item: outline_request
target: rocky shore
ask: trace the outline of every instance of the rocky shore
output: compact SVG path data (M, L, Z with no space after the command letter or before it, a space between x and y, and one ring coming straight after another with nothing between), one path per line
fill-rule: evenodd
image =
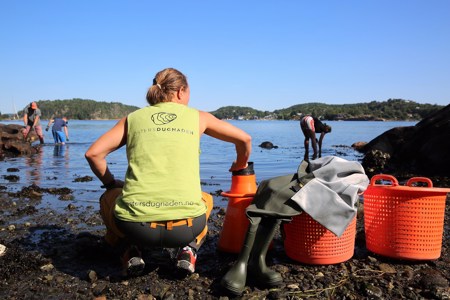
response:
M363 205L358 213L355 249L353 257L347 261L333 265L306 265L295 261L286 256L281 234L277 234L267 258L269 266L282 274L284 281L282 287L270 289L249 285L241 297L229 295L220 287L220 280L236 259L236 255L218 252L217 245L225 211L216 206L209 223L209 235L198 256L196 273L185 277L177 273L171 262L172 252L164 249L148 249L144 256L146 268L143 276L125 279L120 272L120 263L116 254L101 241L105 230L96 207L90 206L82 208L69 203L63 212L56 212L50 207L39 207L43 197L56 196L64 202L71 190L63 187L45 189L32 185L13 193L5 186L0 186L0 244L6 246L6 251L0 255L0 299L235 299L450 299L450 251L449 198L447 200L441 258L431 261L403 261L390 259L370 253L366 248L364 230ZM433 178L434 187L450 187L449 178ZM215 195L215 201L224 201L222 197Z

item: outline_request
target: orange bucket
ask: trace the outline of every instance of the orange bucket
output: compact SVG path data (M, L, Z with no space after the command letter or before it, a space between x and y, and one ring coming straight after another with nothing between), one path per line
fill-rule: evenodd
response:
M412 177L404 186L400 186L395 176L380 174L372 177L370 184L364 194L364 215L366 246L369 251L384 256L401 259L420 260L430 260L439 258L441 254L446 198L450 189L440 188L434 188L431 179L424 177ZM425 183L427 187L419 187L413 185L420 182ZM375 184L381 180L387 181L391 184Z
M338 237L312 218L307 213L303 213L294 217L290 223L285 223L283 228L285 236L284 242L284 246L287 256L294 260L308 264L334 264L346 261L352 257L354 253L356 230L356 216L350 223L342 235Z
M253 162L248 162L249 166L245 169L233 172L232 181L230 191L221 193L222 196L228 197L229 200L222 229L219 237L218 248L221 251L233 253L239 253L244 242L249 224L249 220L246 215L246 209L251 203L257 189L256 180L253 169Z

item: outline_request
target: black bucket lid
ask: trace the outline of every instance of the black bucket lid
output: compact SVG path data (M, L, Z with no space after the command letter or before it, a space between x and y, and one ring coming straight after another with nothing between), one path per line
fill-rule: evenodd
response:
M245 175L254 175L255 173L254 174L253 162L248 162L248 166L245 168L240 170L234 171L232 171L232 174L233 176L238 175L236 176Z

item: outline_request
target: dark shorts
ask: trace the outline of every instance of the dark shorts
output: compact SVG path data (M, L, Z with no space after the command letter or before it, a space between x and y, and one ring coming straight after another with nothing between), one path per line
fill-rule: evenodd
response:
M206 223L206 214L201 215L201 216L191 219L163 222L133 222L123 221L115 218L115 223L122 233L132 242L143 246L152 247L175 248L193 243L200 234L205 229Z

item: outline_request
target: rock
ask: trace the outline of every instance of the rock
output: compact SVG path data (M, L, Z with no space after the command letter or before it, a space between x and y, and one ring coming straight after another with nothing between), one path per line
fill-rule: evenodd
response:
M96 282L98 279L97 273L93 270L89 270L87 273L88 280L92 283Z
M358 151L363 151L364 148L367 144L367 142L365 142L359 141L361 142L356 142L351 145L352 148Z
M395 274L397 272L395 268L394 267L390 265L385 263L381 263L379 266L380 270L384 272L385 273L391 274Z
M275 149L279 147L275 145L273 145L273 143L269 141L266 141L262 143L258 146L264 149Z
M366 292L370 299L381 299L383 298L383 294L382 290L378 287L375 286L371 284L368 284L366 287Z
M446 107L428 116L419 122L414 126L396 127L389 130L380 135L361 148L361 152L365 153L362 164L369 175L380 173L396 173L417 174L421 176L447 176L450 168L450 132L450 104Z
M419 283L420 285L423 289L430 289L436 287L448 288L449 284L446 278L444 278L440 272L432 269L425 269L421 271Z
M24 139L22 132L23 126L16 124L0 124L0 159L6 156L10 157L14 157L20 155L28 155L37 153L38 148L32 146L32 143L38 139L36 133L32 130L29 135L27 140Z
M97 284L93 287L93 294L98 297L103 295L107 289L107 286L105 282L101 282Z
M51 264L47 264L40 267L41 270L45 272L49 272L54 269L54 265L50 263Z

